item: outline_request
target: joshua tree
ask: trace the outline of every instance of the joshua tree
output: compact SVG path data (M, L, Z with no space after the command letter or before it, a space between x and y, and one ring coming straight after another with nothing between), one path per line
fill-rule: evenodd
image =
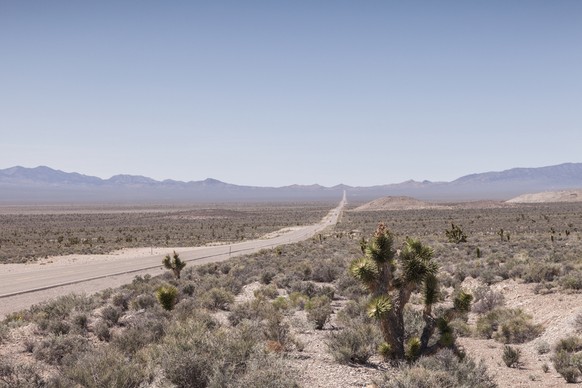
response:
M450 230L446 230L445 233L449 241L449 242L456 243L458 244L463 242L467 242L467 236L463 231L460 226L456 225L453 223L451 223L451 228Z
M441 347L454 347L454 337L448 322L456 316L455 312L468 311L472 296L461 292L455 301L455 307L446 311L442 317L438 318L433 315L432 306L437 302L440 287L437 280L438 264L432 260L433 250L419 241L411 238L406 239L403 249L398 255L393 247L393 236L384 224L380 224L365 248L364 257L353 261L349 271L368 288L371 297L368 307L368 315L378 320L385 341L379 350L386 359L414 359L423 354L430 353ZM420 290L423 296L424 308L422 314L425 325L420 338L405 338L404 307L408 303L413 292ZM429 346L429 341L438 327L440 335L439 342Z
M165 268L172 270L173 273L176 279L180 279L180 274L182 270L186 265L186 263L182 261L179 257L178 253L173 250L173 255L167 254L162 262Z

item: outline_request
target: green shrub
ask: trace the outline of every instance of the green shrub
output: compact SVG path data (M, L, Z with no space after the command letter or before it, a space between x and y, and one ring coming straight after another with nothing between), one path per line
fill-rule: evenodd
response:
M508 345L504 345L503 351L502 358L507 367L516 368L518 368L521 364L520 360L521 354L521 353L520 349L512 347Z
M174 308L175 304L177 303L178 291L176 287L169 285L159 287L156 291L156 296L160 304L165 310L170 311Z
M375 354L382 338L379 330L375 324L369 323L362 323L354 321L349 323L346 327L338 331L333 331L327 336L326 343L328 351L334 358L338 362L344 364L354 363L359 364L363 364L367 363L370 357Z

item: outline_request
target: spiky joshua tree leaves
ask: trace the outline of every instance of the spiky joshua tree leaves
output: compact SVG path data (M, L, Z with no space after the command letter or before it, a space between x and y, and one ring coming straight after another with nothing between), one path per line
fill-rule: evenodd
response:
M173 252L172 256L169 254L166 255L162 262L164 267L172 271L176 279L180 279L181 272L186 265L186 263L179 258L179 254L174 251Z
M433 250L419 241L408 237L398 255L394 247L394 237L382 222L365 246L363 257L353 261L350 266L350 271L370 292L368 311L369 316L378 320L385 342L381 345L379 350L385 358L395 360L414 359L423 354L431 353L442 347L454 347L454 338L448 323L460 312L467 309L467 299L470 306L470 295L462 293L463 302L456 302L455 307L445 312L443 317L436 318L433 313L433 306L439 298L438 265L433 260ZM405 338L404 309L414 292L421 292L424 305L422 314L425 324L420 338ZM439 342L428 345L437 327L441 335Z

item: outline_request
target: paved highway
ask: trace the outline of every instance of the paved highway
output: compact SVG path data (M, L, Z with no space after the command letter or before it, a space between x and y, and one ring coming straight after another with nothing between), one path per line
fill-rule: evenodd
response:
M153 256L126 258L115 261L83 263L72 263L65 266L58 266L44 265L22 273L6 272L0 265L0 298L7 298L17 295L37 292L67 285L76 284L123 274L134 273L150 270L152 274L158 274L164 255L153 255ZM337 208L331 210L318 224L301 227L273 238L253 240L225 245L196 247L191 250L179 252L181 259L191 264L202 264L223 261L235 256L253 253L262 249L266 249L281 245L302 241L311 237L328 227L336 224L341 213L347 202L345 193Z

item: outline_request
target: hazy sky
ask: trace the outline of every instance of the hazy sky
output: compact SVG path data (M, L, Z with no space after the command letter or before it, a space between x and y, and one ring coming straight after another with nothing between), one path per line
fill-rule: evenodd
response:
M312 1L52 1L0 0L0 168L43 165L105 178L121 173L144 175L157 179L198 180L211 177L231 183L272 186L300 183L367 185L415 180L451 180L470 173L582 161L582 1Z

